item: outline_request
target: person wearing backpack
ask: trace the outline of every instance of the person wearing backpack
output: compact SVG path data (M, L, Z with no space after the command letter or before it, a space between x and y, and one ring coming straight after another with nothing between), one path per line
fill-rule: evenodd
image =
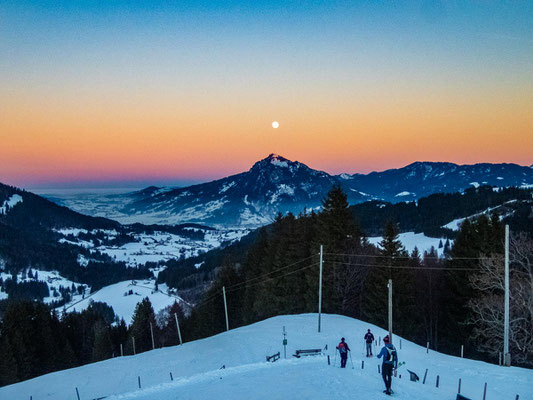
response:
M337 347L337 349L339 352L341 360L341 368L345 368L348 356L348 351L350 351L348 344L345 341L345 337L341 338L341 341Z
M386 390L384 391L388 396L392 394L391 386L393 369L397 368L398 363L398 359L397 352L394 346L390 343L390 339L388 335L383 339L385 345L381 350L377 357L379 358L383 357L382 370L382 374L383 380L385 384Z
M372 351L372 344L375 339L374 338L373 334L372 334L370 329L367 330L369 331L365 334L364 338L366 342L366 347L367 357L371 357L373 356Z

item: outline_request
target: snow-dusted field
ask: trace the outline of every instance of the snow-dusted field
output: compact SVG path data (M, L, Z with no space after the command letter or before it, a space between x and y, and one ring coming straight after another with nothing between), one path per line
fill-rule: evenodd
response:
M114 312L119 318L123 318L127 324L131 324L136 304L146 297L148 297L156 313L166 307L171 305L176 301L180 302L183 300L175 294L169 292L167 286L163 284L159 285L157 292L155 289L155 280L135 281L129 281L121 282L107 286L99 290L82 300L78 299L64 306L68 312L85 310L89 305L91 300L94 301L104 302L113 307ZM133 293L129 294L130 289Z
M103 245L97 246L91 241L86 241L78 239L79 233L87 233L86 230L72 228L58 230L63 236L73 235L75 240L64 238L60 240L106 254L117 261L122 261L132 268L150 262L166 261L171 259L191 257L218 247L225 242L238 240L249 233L250 229L240 228L234 228L211 230L204 230L205 240L193 240L189 238L165 232L155 232L151 234L141 233L131 233L132 241L121 246L109 246ZM113 238L119 234L113 230L94 230L90 233L103 232L107 238ZM80 258L79 263L87 261Z
M76 387L82 400L97 398L151 400L200 399L384 399L382 377L377 373L378 359L364 357L363 336L367 328L371 328L377 338L387 334L384 330L358 320L336 315L322 315L322 333L317 333L317 314L304 314L277 317L201 340L174 347L159 349L134 356L126 356L50 374L20 383L0 388L0 399L11 399L76 399ZM405 400L420 399L455 399L459 378L463 379L461 393L472 399L482 399L484 383L487 382L487 400L514 400L517 394L523 399L533 399L533 370L512 367L508 368L437 353L403 340L399 350L399 337L394 337L400 360L407 363L398 369L402 377L393 380L394 398ZM334 350L343 335L353 351L346 370L338 368L339 362ZM328 366L326 355L299 359L290 357L296 349L326 348L325 354L330 355L332 365ZM409 381L407 369L414 371L422 378L426 367L428 371L426 384ZM287 331L287 360L283 360L282 331L284 325ZM281 351L282 359L274 363L266 363L265 356ZM437 374L440 378L439 388L435 387ZM365 368L361 368L361 362L365 360ZM138 376L142 387L138 389Z
M407 232L399 234L399 239L407 251L411 253L416 246L422 255L425 251L429 251L433 246L437 252L438 256L443 256L444 246L447 238L434 238L426 236L422 233ZM383 239L383 237L369 237L368 240L371 244L378 246L378 245ZM442 241L443 247L439 248L439 243ZM450 245L454 242L450 239Z

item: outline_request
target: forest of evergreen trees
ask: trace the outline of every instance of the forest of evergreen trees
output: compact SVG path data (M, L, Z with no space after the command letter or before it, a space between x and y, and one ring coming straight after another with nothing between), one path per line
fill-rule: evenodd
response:
M273 225L260 230L254 243L245 254L226 253L216 279L187 320L187 336L194 338L207 336L223 331L225 327L223 308L222 287L226 288L230 327L234 328L276 315L317 311L318 295L318 250L321 243L324 247L323 312L341 314L357 318L386 327L387 315L387 280L393 279L393 302L394 332L421 345L430 344L431 348L443 352L457 355L462 344L465 344L465 356L495 361L481 351L480 343L473 339L473 325L469 323L470 313L469 302L486 294L474 289L470 283L472 277L480 271L480 263L483 258L499 256L503 253L503 226L497 214L490 218L483 214L474 221L466 221L456 236L454 244L445 258L438 258L435 251L421 253L416 249L409 255L398 239L396 223L386 223L383 230L383 240L378 248L368 244L346 201L346 196L339 187L333 189L323 203L323 209L320 213L300 216L279 216ZM521 353L525 350L514 347L513 351ZM533 322L526 314L530 327Z

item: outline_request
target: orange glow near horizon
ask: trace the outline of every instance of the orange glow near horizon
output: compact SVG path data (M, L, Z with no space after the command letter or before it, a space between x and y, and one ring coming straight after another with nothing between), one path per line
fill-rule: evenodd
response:
M20 11L15 2L0 28L0 52L10 55L0 62L0 182L24 187L50 183L93 181L208 181L244 171L272 152L330 173L363 173L401 167L415 161L444 161L466 164L481 162L509 162L533 165L533 58L530 33L533 24L519 5L511 6L472 4L468 12L447 4L448 19L429 21L423 11L399 6L383 18L376 8L388 6L318 9L295 8L283 13L257 5L241 15L232 10L207 12L203 9L156 14L141 8L130 13L126 23L119 5L108 10L50 10L31 9ZM494 31L505 28L510 34L486 35L486 8L497 7L499 19L491 26ZM281 124L277 130L271 127L275 119ZM19 36L21 26L29 32Z
M343 99L324 105L301 103L298 108L285 104L278 110L259 101L254 104L228 104L221 98L203 106L194 103L173 109L147 99L133 105L97 103L92 102L33 104L32 99L3 99L4 108L0 126L3 144L0 148L1 169L13 184L38 183L41 178L60 181L93 180L180 179L201 181L218 178L247 170L255 161L273 152L331 173L360 173L399 167L415 161L447 161L459 163L492 162L513 162L525 165L533 162L533 116L526 111L533 109L531 98L524 96L506 104L470 99L460 102L439 98L432 102L402 101L387 100L374 105L358 104L357 99ZM272 129L270 122L277 118L281 124L280 129Z

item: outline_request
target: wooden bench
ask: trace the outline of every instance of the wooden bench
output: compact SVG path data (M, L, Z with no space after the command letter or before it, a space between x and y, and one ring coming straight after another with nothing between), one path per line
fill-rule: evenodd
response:
M280 352L279 352L275 354L270 356L266 356L266 361L269 362L273 362L277 361L280 357Z
M322 350L320 349L304 349L300 350L296 350L295 355L294 353L293 357L299 358L303 356L311 356L320 355L322 354Z

